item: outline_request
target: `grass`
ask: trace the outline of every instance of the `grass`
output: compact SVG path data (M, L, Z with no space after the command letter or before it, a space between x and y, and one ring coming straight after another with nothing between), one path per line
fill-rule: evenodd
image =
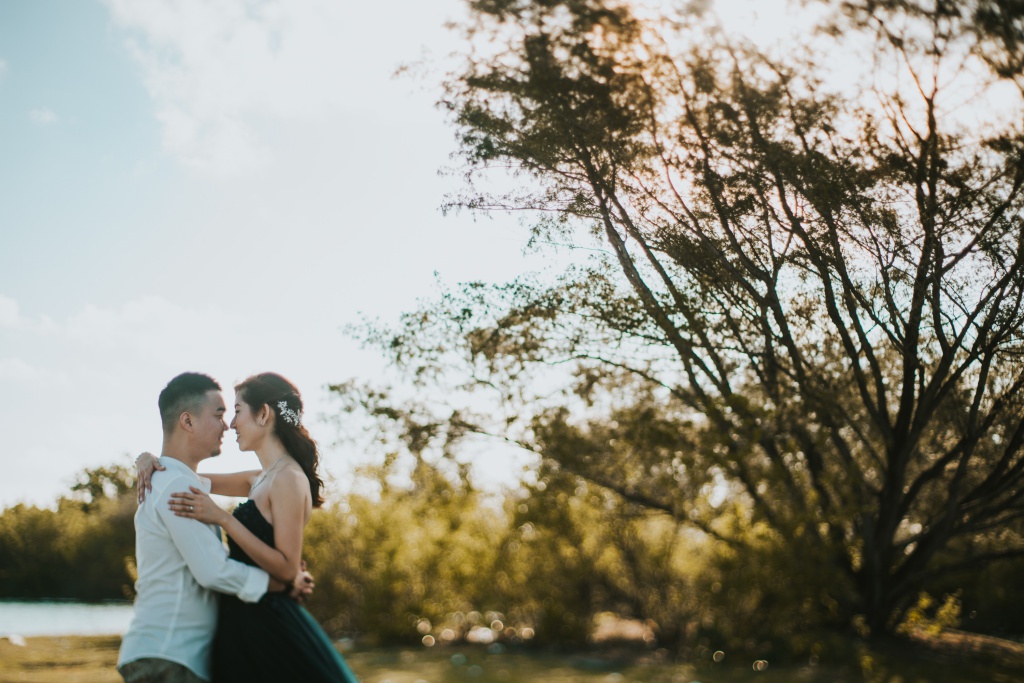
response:
M25 646L17 646L5 639L0 639L0 679L3 683L14 682L52 683L57 680L66 683L118 683L122 680L114 668L120 643L120 636L27 638Z
M962 634L912 645L905 643L862 653L856 663L770 664L762 671L754 671L754 662L733 661L727 656L718 664L710 657L694 663L673 663L657 653L610 649L581 653L512 651L474 646L423 648L383 648L347 653L346 658L364 683L614 683L977 683L1007 683L1024 679L1024 646L1009 641L981 640ZM121 679L115 669L120 637L78 637L28 638L23 647L0 638L0 682L118 683Z

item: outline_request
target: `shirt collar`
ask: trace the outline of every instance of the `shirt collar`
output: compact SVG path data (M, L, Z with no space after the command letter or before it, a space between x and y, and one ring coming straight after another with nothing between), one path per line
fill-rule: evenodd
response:
M196 481L200 489L209 494L212 483L210 479L201 476L195 472L184 463L179 460L169 457L159 457L160 464L169 470L182 474Z

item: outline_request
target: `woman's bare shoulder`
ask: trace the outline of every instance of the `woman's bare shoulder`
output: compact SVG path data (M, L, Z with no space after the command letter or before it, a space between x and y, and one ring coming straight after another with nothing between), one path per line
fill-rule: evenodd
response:
M309 481L301 468L297 465L286 467L276 474L272 482L271 487L272 492L279 492L283 494L300 494L304 492L308 494L309 490Z

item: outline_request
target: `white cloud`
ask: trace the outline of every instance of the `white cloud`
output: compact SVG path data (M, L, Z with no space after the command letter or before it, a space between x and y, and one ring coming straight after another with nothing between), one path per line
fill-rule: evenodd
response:
M6 380L23 381L34 379L38 373L36 369L20 358L0 358L0 379Z
M265 165L272 157L266 142L259 137L260 126L273 121L303 121L321 118L345 104L345 90L338 81L338 68L346 57L346 41L341 38L352 15L351 6L331 0L222 0L212 3L201 0L105 0L116 22L129 31L131 48L144 67L146 85L156 105L165 149L188 166L215 174L239 174Z
M0 327L16 327L20 321L19 307L17 301L13 299L0 294Z
M34 365L19 357L0 358L0 380L32 387L37 390L50 391L66 388L69 382L67 375L62 372L51 368Z
M145 358L170 358L193 355L206 349L211 338L221 337L235 328L236 320L227 312L211 306L199 309L188 308L159 297L146 297L138 300L129 301L118 307L100 307L89 304L68 319L62 331L70 341L99 349L133 354Z
M47 107L44 106L33 109L29 112L29 117L32 123L39 125L48 125L57 123L59 119L56 113Z

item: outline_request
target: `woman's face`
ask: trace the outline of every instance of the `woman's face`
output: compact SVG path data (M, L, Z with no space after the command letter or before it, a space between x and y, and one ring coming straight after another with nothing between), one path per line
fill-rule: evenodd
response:
M267 427L259 424L259 418L253 412L251 408L241 397L236 395L234 407L235 413L230 426L235 432L238 446L241 451L253 451L266 435Z

